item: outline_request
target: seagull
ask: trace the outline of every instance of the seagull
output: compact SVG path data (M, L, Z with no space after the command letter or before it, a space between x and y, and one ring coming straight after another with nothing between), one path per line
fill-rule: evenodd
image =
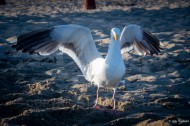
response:
M110 43L107 55L106 54L105 58L101 55L97 49L90 30L89 28L83 26L72 24L68 25L62 25L54 26L50 28L42 29L24 34L17 38L17 43L11 47L16 48L16 50L20 50L24 53L44 55L49 55L53 53L58 50L62 51L64 53L68 54L76 63L87 81L97 86L96 97L95 105L92 107L96 107L98 105L99 89L101 87L108 87L113 89L113 108L115 111L115 95L117 86L125 74L125 66L124 62L122 58L122 54L131 50L135 50L139 55L144 55L149 54L151 55L160 53L160 42L157 37L150 33L141 29L141 27L134 24L127 25L123 29L121 33L119 28L112 28L110 34Z

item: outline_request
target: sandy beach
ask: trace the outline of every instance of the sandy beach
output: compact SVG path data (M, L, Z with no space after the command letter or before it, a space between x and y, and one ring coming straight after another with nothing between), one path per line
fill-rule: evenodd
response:
M42 1L34 0L30 1L24 0L6 0L6 5L0 5L0 96L0 125L76 125L84 126L88 125L115 126L129 126L133 125L142 126L190 126L190 2L187 0L161 0L156 2L152 0L145 0L141 1L133 0L122 0L118 2L117 0L96 0L97 10L82 11L82 1L70 0L40 0ZM66 24L76 24L85 26L91 29L97 47L103 56L107 55L109 37L111 28L116 27L121 29L128 24L136 24L157 36L161 42L162 51L158 55L148 56L139 56L132 52L123 54L123 58L126 66L126 73L116 92L116 112L112 111L113 100L111 99L113 91L105 88L100 88L100 96L98 101L102 109L96 109L92 108L96 97L96 86L92 85L84 79L80 70L73 60L68 56L58 51L50 56L31 55L17 51L10 46L15 43L16 37L28 32L57 25L64 25Z

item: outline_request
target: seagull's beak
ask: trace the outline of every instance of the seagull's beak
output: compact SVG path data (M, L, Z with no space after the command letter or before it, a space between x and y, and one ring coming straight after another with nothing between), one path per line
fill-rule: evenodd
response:
M118 35L117 34L113 34L113 37L116 42L118 39Z

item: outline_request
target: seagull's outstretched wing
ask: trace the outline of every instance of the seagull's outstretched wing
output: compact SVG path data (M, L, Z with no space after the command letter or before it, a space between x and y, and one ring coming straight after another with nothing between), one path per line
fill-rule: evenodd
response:
M61 26L56 26L51 28L39 30L22 35L17 38L17 42L13 47L23 52L27 52L31 54L35 54L36 53L42 55L48 55L53 53L58 50L58 49L67 54L75 61L83 73L84 74L85 70L84 70L87 65L93 60L101 56L96 47L91 33L89 29L83 26L75 25L59 25Z
M140 55L144 55L148 54L150 55L155 54L159 54L157 53L161 51L160 42L157 37L148 32L141 29L141 27L133 24L131 24L126 26L125 26L122 31L120 38L121 42L121 52L122 54L129 51L133 49Z

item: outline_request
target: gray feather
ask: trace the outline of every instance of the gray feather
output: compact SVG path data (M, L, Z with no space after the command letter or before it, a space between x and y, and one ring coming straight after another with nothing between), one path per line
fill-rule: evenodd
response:
M131 46L133 47L135 51L142 55L147 54L151 55L153 54L157 54L161 51L160 42L157 37L150 33L146 31L143 31L139 26L131 24L125 27L124 28L121 35L121 50L125 50L123 49L127 48L126 52L127 51L130 49L132 49Z

